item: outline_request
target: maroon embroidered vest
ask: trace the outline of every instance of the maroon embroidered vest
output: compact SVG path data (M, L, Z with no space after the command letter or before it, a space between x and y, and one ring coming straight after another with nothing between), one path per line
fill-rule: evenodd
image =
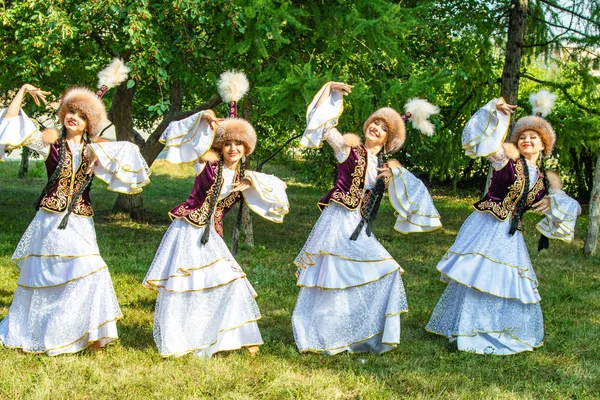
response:
M81 161L76 171L73 171L73 157L68 145L66 145L65 152L65 159L58 180L48 194L43 197L40 203L40 208L49 211L57 213L61 213L65 211L71 201L73 196L87 179L87 175L85 172L89 166L89 160L83 153L86 146L81 145ZM72 213L80 216L89 217L94 215L89 194L91 186L90 184L78 199ZM51 144L49 154L45 162L48 178L52 175L58 166L60 155L60 143Z
M525 191L525 167L520 160L511 160L499 171L494 170L489 190L482 199L474 204L475 209L482 212L490 212L498 219L504 221L511 216L517 206L522 195L526 192L526 200L525 211L531 208L533 204L541 200L546 194L543 181L544 176L540 173L536 181L530 190ZM518 230L521 230L521 223L519 223Z
M338 203L351 210L355 210L362 205L364 198L364 189L367 166L367 151L363 146L351 147L348 157L343 162L338 164L336 180L334 186L318 203L318 205L321 211L333 201Z
M217 187L216 178L218 162L212 163L207 163L201 173L196 177L192 191L189 198L183 203L172 209L169 213L170 219L179 218L183 218L189 223L198 227L204 227L207 223L210 210L209 200L214 192L220 193L222 187ZM223 238L223 218L242 197L241 192L237 191L228 194L225 198L218 200L213 215L213 224L214 228L219 235ZM239 172L236 171L234 182L239 182Z

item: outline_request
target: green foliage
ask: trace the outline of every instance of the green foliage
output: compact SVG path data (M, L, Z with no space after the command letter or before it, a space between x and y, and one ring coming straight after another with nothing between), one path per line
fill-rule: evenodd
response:
M402 316L402 340L398 348L384 354L340 354L332 357L298 353L293 340L291 316L298 292L295 282L293 261L319 215L316 203L325 191L311 186L286 165L269 165L267 172L286 178L292 211L281 225L254 218L255 248L241 248L237 259L257 293L262 317L258 324L265 343L256 358L250 358L244 350L219 354L209 360L203 360L191 355L179 358L161 359L151 336L156 294L141 284L169 222L167 211L187 198L195 176L191 165L173 166L159 160L153 167L153 183L144 189L152 223L138 223L125 218L108 216L116 195L107 191L104 183L96 180L92 188L97 236L101 254L108 265L124 317L118 324L120 340L104 349L100 356L88 351L76 354L53 357L23 353L13 349L0 349L0 398L173 398L278 399L480 399L596 398L600 392L599 369L598 365L600 328L597 311L600 307L598 258L585 258L581 255L586 221L584 216L578 222L574 244L552 241L549 251L535 253L538 235L533 234L539 216L527 213L524 220L525 237L540 284L545 328L544 346L534 351L505 357L457 352L446 340L423 330L444 288L435 266L454 239L477 196L461 190L459 196L433 189L432 194L442 217L443 229L432 233L402 235L392 230L393 212L388 201L384 199L373 232L406 271L403 278L411 310ZM19 163L0 163L0 208L11 211L0 214L0 318L6 316L16 288L17 273L9 258L35 212L32 206L46 180L39 178L23 181L15 178ZM236 215L230 212L225 222L226 241L229 242Z
M216 79L226 69L244 70L251 84L250 92L240 105L260 135L254 161L258 162L305 128L304 108L323 84L330 80L345 81L356 86L348 98L339 130L360 133L364 119L377 108L388 105L400 111L410 98L421 97L441 106L441 115L434 117L437 135L428 140L409 128L406 145L398 156L407 166L437 182L479 181L485 174L485 168L463 156L460 141L462 128L473 112L491 98L499 96L510 2L407 0L403 1L375 0L298 1L288 0L188 0L160 1L106 0L85 2L62 0L49 3L33 0L2 3L0 33L2 48L0 55L0 98L5 104L13 89L26 81L50 90L57 98L69 84L94 85L96 72L114 56L122 57L133 70L125 87L134 93L131 109L135 126L152 132L164 117L178 114L179 83L183 87L182 110L190 110L216 96ZM559 102L565 111L558 124L573 133L568 140L561 133L556 153L566 170L576 171L582 142L587 156L596 152L597 111L597 78L589 72L597 58L593 50L598 44L598 1L573 2L568 15L555 0L529 1L522 74L538 70L536 78L560 85L589 109L590 118L579 118L571 100L561 95ZM551 61L557 65L551 77L536 65ZM585 194L586 182L577 178L571 192ZM322 153L304 152L304 159L315 164ZM329 171L313 176L322 183L329 179ZM227 112L226 104L215 109L221 116ZM292 143L287 155L295 155L297 142ZM556 26L568 24L564 30Z

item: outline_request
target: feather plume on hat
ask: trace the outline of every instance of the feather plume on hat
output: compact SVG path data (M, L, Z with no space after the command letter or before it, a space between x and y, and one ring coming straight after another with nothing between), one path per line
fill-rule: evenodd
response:
M439 113L440 109L436 106L423 99L413 98L408 101L404 108L406 113L410 115L409 119L411 122L414 128L420 131L427 136L432 136L434 133L434 126L428 119L431 115Z
M555 103L557 96L546 90L541 90L537 93L533 93L528 97L532 106L532 115L522 117L514 125L511 135L511 142L517 145L520 135L524 132L530 130L536 132L541 138L544 145L543 153L547 157L551 155L556 139L556 133L548 121L544 117L550 114Z
M102 86L106 86L108 90L118 85L127 79L130 69L123 61L117 58L114 58L111 63L97 74L98 78L98 88L102 88Z
M233 118L237 118L237 102L249 91L249 83L246 76L243 72L238 72L231 70L233 71L227 71L221 74L218 81L217 86L218 91L222 99L229 104L229 117Z
M231 71L226 71L220 75L218 82L218 91L220 95L225 102L239 101L249 90L249 83L245 74L241 72Z
M63 96L58 111L59 119L63 124L67 112L72 108L83 114L87 117L87 128L88 132L91 137L96 137L108 123L105 106L101 100L103 96L109 89L118 85L126 79L130 70L121 60L115 58L109 65L98 73L99 82L98 80L99 91L94 92L85 87L72 87L67 89Z
M535 115L540 114L543 118L550 114L557 98L556 94L550 92L546 90L540 90L539 92L530 94L529 99L530 103L532 106L532 114Z

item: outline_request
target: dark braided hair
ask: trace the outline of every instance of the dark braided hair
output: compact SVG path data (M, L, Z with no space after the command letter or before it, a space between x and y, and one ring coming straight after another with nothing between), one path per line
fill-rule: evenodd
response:
M521 153L519 160L521 162L524 169L525 178L525 182L522 194L520 199L513 214L513 215L509 232L510 235L514 235L517 230L519 224L525 211L526 205L527 197L529 190L530 179L529 174L529 170L524 156Z
M212 221L212 217L217 204L221 189L223 181L223 169L224 165L221 155L217 165L217 174L216 176L214 190L209 199L209 212L205 229L201 238L201 246L207 243L209 239L210 232L210 228Z
M541 154L541 168L540 172L543 174L543 179L544 187L546 195L550 194L549 193L550 186L547 174L546 173L546 168L544 156L545 155ZM538 251L549 248L549 240L544 234L540 234L540 238L538 242Z
M238 232L241 228L242 218L242 210L244 206L244 201L240 202L239 210L236 222L236 229ZM240 183L245 177L246 163L244 159L240 164Z
M373 223L377 215L378 211L385 188L385 177L380 177L377 181L374 189L370 197L368 205L359 223L350 238L350 240L356 241L364 225L367 224L366 231L367 235L371 237ZM383 151L378 152L378 168L382 168L384 164L383 155Z
M89 187L92 182L94 176L92 171L86 177L85 181L82 183L77 191L73 196L67 208L67 211L61 222L58 227L58 229L65 229L68 223L68 219L74 208L77 203L85 190ZM85 146L91 143L91 140L86 130L83 136L83 141L82 145ZM83 160L81 162L83 165Z
M50 192L55 185L59 178L65 163L66 145L66 135L67 131L65 127L63 127L62 133L60 138L58 139L59 143L59 160L57 166L51 176L50 176L46 185L42 191L39 197L34 204L35 209L38 210L41 202L46 195Z

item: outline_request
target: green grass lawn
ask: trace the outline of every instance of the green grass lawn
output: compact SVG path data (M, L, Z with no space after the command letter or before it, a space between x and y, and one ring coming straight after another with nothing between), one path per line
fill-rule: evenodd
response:
M581 256L587 220L579 218L575 240L572 244L553 241L548 251L530 253L540 284L545 323L545 345L536 351L509 356L476 355L456 351L444 338L428 333L424 329L432 310L445 287L434 269L470 211L474 196L458 197L446 192L432 191L445 228L432 233L402 235L392 230L394 217L389 203L383 204L375 228L375 234L406 271L403 278L406 287L410 311L402 316L402 341L398 348L382 355L362 354L343 354L332 356L298 353L293 342L291 316L298 290L295 284L293 260L302 246L319 214L316 204L323 192L297 180L290 168L272 167L265 172L275 172L287 181L291 210L283 225L270 223L254 216L255 248L242 248L237 258L258 294L257 300L263 316L259 323L264 343L257 358L250 358L244 350L220 354L207 361L192 355L164 360L158 355L152 336L153 311L156 294L140 285L169 222L167 211L187 198L193 182L192 166L173 166L159 160L153 167L152 184L145 189L145 206L149 214L149 223L140 223L109 214L116 195L106 190L102 182L95 180L91 195L96 212L95 221L101 254L109 266L124 317L118 325L121 339L97 354L90 351L54 357L26 354L18 350L0 349L0 398L189 398L272 399L305 398L309 399L480 398L600 398L600 259ZM32 205L45 183L45 178L16 179L18 163L0 163L0 318L6 316L16 286L17 272L10 258L19 239L36 212ZM530 213L525 217L525 237L530 249L536 249L538 236L534 227L540 217ZM236 212L228 216L225 224L226 238L229 242Z

